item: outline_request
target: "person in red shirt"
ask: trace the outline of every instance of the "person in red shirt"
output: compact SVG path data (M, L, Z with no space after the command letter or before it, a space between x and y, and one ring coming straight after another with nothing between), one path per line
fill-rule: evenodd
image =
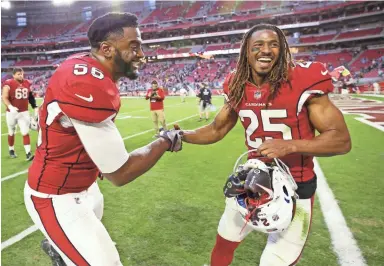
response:
M159 128L158 123L160 122L162 126L162 130L166 130L166 126L164 110L164 104L163 102L165 98L165 94L163 88L162 88L158 86L158 82L155 80L151 82L152 88L148 89L147 93L146 94L146 100L150 100L150 107L152 118L152 120L154 124L155 137L157 137L159 132Z
M266 159L279 158L289 167L292 175L298 186L296 192L299 197L296 201L295 208L300 211L300 215L295 215L288 228L280 233L270 233L264 250L259 260L261 266L269 265L280 266L293 265L297 263L301 255L310 230L314 197L316 188L316 178L313 161L313 156L332 156L348 153L351 148L350 135L341 112L329 99L328 95L333 89L331 77L323 64L316 62L294 62L284 34L276 25L259 24L252 28L244 35L236 70L228 75L223 85L224 93L227 101L212 123L198 129L183 132L183 140L188 143L201 144L210 144L221 140L236 124L239 119L244 128L245 144L249 151L249 159L266 158ZM226 198L226 207L219 223L216 242L211 255L211 266L227 266L232 262L236 248L253 229L249 221L245 223L242 215L235 206L242 204L238 196ZM320 133L316 137L315 130Z
M37 107L35 98L31 90L31 81L24 79L24 73L22 68L13 68L13 79L6 80L2 88L2 100L6 107L6 120L8 128L8 139L9 153L11 158L17 158L14 148L16 125L17 124L23 137L23 142L27 161L31 161L34 157L31 152L29 131L30 125L30 117L28 109L28 103L30 103L33 109L37 112Z
M54 265L122 265L117 249L102 222L104 200L96 181L100 173L118 187L126 185L149 170L162 156L167 151L181 151L181 138L178 131L162 131L159 138L145 146L128 153L122 138L114 122L121 105L119 91L115 82L122 77L136 79L139 74L138 70L144 56L142 49L142 41L136 16L132 14L112 12L95 19L90 26L87 34L91 47L91 52L72 55L58 67L49 81L43 104L39 107L39 121L38 144L34 160L28 172L28 178L24 190L24 199L27 211L35 224L47 239L43 241L42 248L51 258Z

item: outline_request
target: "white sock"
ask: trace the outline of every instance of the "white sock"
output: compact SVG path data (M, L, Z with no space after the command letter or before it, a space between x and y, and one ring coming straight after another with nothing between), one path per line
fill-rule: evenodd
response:
M9 150L14 150L14 146L9 146Z
M31 152L31 148L30 145L24 145L25 151L27 155L29 152Z

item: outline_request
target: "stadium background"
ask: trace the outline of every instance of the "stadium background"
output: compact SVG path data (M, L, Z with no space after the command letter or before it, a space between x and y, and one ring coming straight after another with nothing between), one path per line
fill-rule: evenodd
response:
M215 94L220 95L222 83L227 73L235 68L241 39L245 31L257 23L269 23L279 25L284 31L291 46L295 59L323 62L334 76L335 94L332 99L342 109L351 132L353 143L352 152L346 156L319 159L320 165L332 190L356 245L351 245L340 229L339 236L332 226L342 223L320 195L325 193L318 190L312 234L299 265L384 265L382 229L384 225L384 210L382 204L374 204L382 198L384 146L384 111L383 98L378 95L364 96L373 91L372 84L376 82L383 88L384 38L384 3L373 1L332 1L328 2L290 1L216 1L204 2L174 1L110 2L18 1L2 2L1 29L1 48L2 82L11 77L11 69L17 65L25 70L26 78L32 80L36 96L43 97L48 79L58 65L69 55L90 50L85 33L93 19L109 11L128 11L136 14L139 19L147 62L141 70L141 76L136 82L123 79L118 82L122 96L140 96L122 99L123 105L117 123L129 151L151 141L151 124L148 104L141 97L153 79L157 79L170 96L177 95L181 87L188 89L192 97L183 105L177 97L168 97L165 103L167 123L179 122L183 128L194 128L201 125L196 119L197 105L193 96L203 83L207 83ZM224 206L221 188L237 156L244 151L242 128L238 125L221 143L205 147L187 145L179 155L167 154L150 172L124 188L115 188L106 181L99 182L106 201L104 223L116 243L124 265L202 265L208 262L218 221ZM2 173L2 265L48 265L49 261L39 247L42 235L35 230L24 208L22 193L28 163L21 158L14 160L8 158L4 112L2 107L2 146L1 151ZM254 233L240 247L233 265L254 264L261 252L266 237ZM21 155L21 135L16 136L16 148ZM217 108L223 104L223 98L219 96L213 100ZM351 95L337 95L345 85ZM36 141L36 133L32 132L32 141ZM339 66L349 70L341 73ZM361 249L362 259L358 256Z

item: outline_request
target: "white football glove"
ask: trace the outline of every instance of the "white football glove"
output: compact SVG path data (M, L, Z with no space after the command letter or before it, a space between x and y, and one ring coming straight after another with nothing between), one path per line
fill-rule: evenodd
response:
M18 108L13 106L14 105L9 104L11 105L8 105L8 108L11 113L15 113L18 112L19 109Z
M165 139L169 141L170 145L170 147L168 150L168 151L175 152L182 150L182 132L181 130L177 130L171 129L173 130L164 130L160 131L159 136L160 137Z
M33 130L38 131L38 119L33 117L30 117L30 129Z

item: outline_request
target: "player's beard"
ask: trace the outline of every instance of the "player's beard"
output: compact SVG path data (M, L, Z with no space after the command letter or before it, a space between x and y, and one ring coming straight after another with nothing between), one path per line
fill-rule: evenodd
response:
M134 80L138 78L139 74L138 70L134 69L132 62L131 60L128 64L126 61L124 61L121 55L121 53L117 48L116 50L116 55L114 58L115 63L119 70L119 72L123 74L123 75L131 80Z

